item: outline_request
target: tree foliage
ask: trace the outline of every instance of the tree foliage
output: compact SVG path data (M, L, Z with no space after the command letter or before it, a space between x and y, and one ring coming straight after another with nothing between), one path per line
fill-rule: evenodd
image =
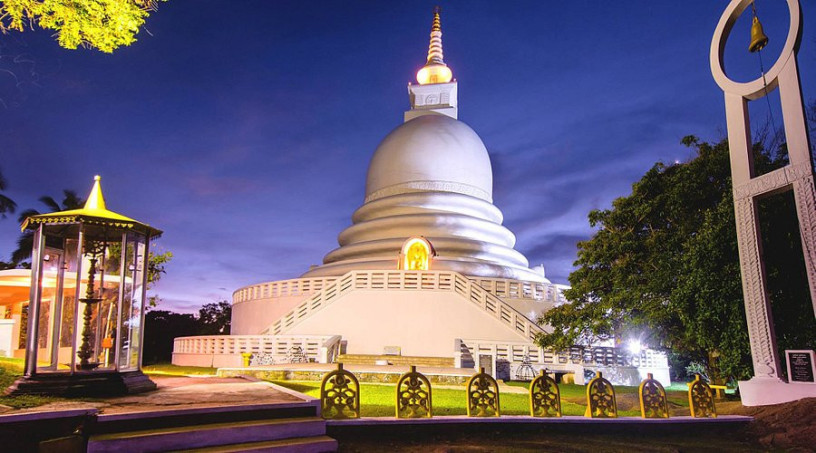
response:
M696 151L698 156L686 163L669 165L658 162L632 187L632 194L614 200L611 209L590 211L589 222L597 231L592 238L578 244L577 269L569 277L572 288L564 294L570 302L546 313L539 322L551 324L553 332L538 338L541 345L559 348L611 339L620 340L637 339L652 347L665 348L706 365L715 377L745 377L750 371L750 353L743 305L727 141L709 145L687 136L682 142ZM802 275L772 268L768 275L795 275L787 283L777 284L775 317L783 319L795 311L787 308L786 301L802 296L784 287L802 283ZM785 153L769 153L757 145L755 149L755 168L762 172L785 165ZM791 225L775 225L773 229L763 226L764 239L780 244L795 242L790 235ZM792 208L792 199L769 203L770 212L762 221L780 218L775 211ZM800 337L791 342L808 342Z
M143 359L144 364L167 363L172 360L173 342L174 338L197 335L199 327L196 317L192 314L184 314L161 310L150 310L145 315L145 325Z
M145 364L171 362L174 339L178 337L202 335L228 335L230 331L231 305L229 301L223 300L217 302L205 304L200 309L198 315L177 313L161 310L148 311L145 316L145 340L143 360Z
M60 204L52 196L44 196L39 198L40 202L47 207L48 212L55 212L68 210L79 209L84 206L85 200L78 196L75 191L69 190L63 190L64 198ZM17 249L12 252L11 261L19 266L25 263L30 263L33 246L33 230L27 230L22 232L17 242ZM33 208L22 211L18 217L18 222L22 224L27 218L33 216L42 214L41 212Z
M0 194L0 218L5 218L7 213L14 213L16 207L16 203L5 195ZM5 191L8 187L6 179L3 176L1 171L0 174L0 191Z
M166 265L170 262L173 257L173 253L170 251L166 251L162 253L151 251L149 254L147 284L147 290L151 289L166 273ZM156 294L149 296L146 304L153 309L160 303L160 297Z
M217 302L205 304L199 311L198 320L200 326L199 335L227 335L230 333L231 317L231 303L225 299Z
M70 49L75 49L80 46L98 49L103 52L109 53L121 46L127 46L136 41L135 37L151 12L156 10L158 0L0 0L0 31L6 33L12 30L22 31L28 28L32 29L36 26L55 31L57 40L60 46Z

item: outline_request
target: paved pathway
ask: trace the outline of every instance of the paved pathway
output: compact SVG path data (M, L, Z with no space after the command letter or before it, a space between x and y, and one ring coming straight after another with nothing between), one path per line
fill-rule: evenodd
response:
M150 376L159 388L155 391L139 394L116 397L76 400L60 400L29 409L6 412L6 414L92 408L99 410L100 414L111 414L206 407L228 406L246 404L265 404L299 402L303 400L289 393L277 389L271 384L265 382L248 380L240 378L194 377L178 377Z

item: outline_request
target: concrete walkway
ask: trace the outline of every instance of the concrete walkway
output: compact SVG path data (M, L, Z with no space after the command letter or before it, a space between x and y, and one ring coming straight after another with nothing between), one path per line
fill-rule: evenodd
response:
M44 412L79 409L97 409L101 415L141 412L226 406L288 403L305 401L294 393L279 388L270 383L239 378L197 377L178 377L150 376L159 388L155 391L140 394L115 397L74 400L60 400L30 409L6 411L4 415L32 412Z

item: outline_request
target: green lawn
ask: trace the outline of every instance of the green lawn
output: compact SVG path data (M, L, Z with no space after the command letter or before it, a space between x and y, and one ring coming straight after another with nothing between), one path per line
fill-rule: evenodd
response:
M24 365L24 359L4 358L0 357L0 405L3 405L19 409L39 406L50 402L63 400L62 398L33 395L8 396L2 395L4 389L12 385L14 381L23 375ZM195 375L215 375L216 368L188 367L180 367L167 364L157 365L147 366L143 368L146 374L154 374L184 376Z
M365 417L395 416L395 384L367 383L360 383L361 387L360 393L361 415ZM466 415L466 393L463 385L461 389L445 388L433 388L432 399L434 415ZM570 384L560 386L562 409L563 415L583 415L586 408L586 386ZM626 387L615 387L620 416L641 416L637 397L637 387ZM528 394L500 393L501 412L505 415L529 415L529 399ZM319 399L320 381L273 381L274 383ZM688 406L687 394L683 392L668 392L670 407L681 411ZM527 388L530 383L522 382L509 382L508 385Z
M152 375L188 376L193 376L216 375L217 368L205 367L179 366L165 363L160 364L146 365L141 368L145 374Z
M367 417L384 416L395 416L395 384L365 383L361 384L361 407L362 415ZM458 388L444 388L434 387L432 396L434 415L466 415L466 394L464 385ZM586 386L569 384L560 386L563 415L583 415L586 407ZM143 369L146 374L179 376L214 375L217 369L202 367L183 367L167 364L147 365ZM526 393L511 393L505 392L500 394L501 410L503 415L525 415L529 413L529 399ZM615 386L620 416L640 416L637 396L637 387ZM0 358L0 390L10 386L23 372L24 360L18 359ZM33 407L57 400L59 398L23 395L14 397L0 396L0 404L17 408ZM686 391L669 390L667 393L673 415L688 415L688 400ZM272 381L277 384L319 398L319 381ZM526 382L505 382L510 386L527 389L530 384Z
M24 359L4 358L0 357L0 405L16 408L27 408L39 406L59 399L58 398L35 395L23 395L11 397L3 395L3 391L8 387L14 383L14 381L23 375L24 363Z

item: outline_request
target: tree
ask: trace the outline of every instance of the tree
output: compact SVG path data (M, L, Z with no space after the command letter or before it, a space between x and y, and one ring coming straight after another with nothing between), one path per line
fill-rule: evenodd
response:
M183 314L160 310L153 310L145 313L145 325L143 359L144 364L161 363L168 363L172 360L173 342L174 338L178 337L198 335L199 326L198 321L193 314Z
M199 311L198 319L199 325L199 335L227 335L230 333L231 315L231 303L225 299L217 302L205 304Z
M64 197L62 203L58 203L50 196L39 197L39 201L47 207L49 212L55 212L67 210L79 209L83 207L85 201L81 198L77 196L76 192L69 190L63 190ZM12 254L11 261L19 266L24 263L30 263L33 246L33 230L27 230L22 232L17 242L18 247ZM31 216L39 215L42 213L34 209L26 209L19 214L17 222L21 223Z
M173 257L172 251L166 251L162 253L159 253L151 251L149 254L147 284L147 288L148 290L152 288L154 284L158 282L166 272L165 266ZM151 308L157 307L161 297L155 294L148 297L147 306Z
M178 337L201 335L226 335L230 334L231 305L229 301L223 300L217 302L205 304L200 308L197 316L192 314L184 314L161 310L148 311L145 316L145 327L144 364L171 362L174 340Z
M135 36L144 23L149 14L157 9L158 0L0 0L0 31L7 33L13 30L22 31L26 28L32 29L36 26L45 29L54 30L59 44L64 48L75 49L80 46L98 49L103 52L109 53L121 46L127 46L136 41Z
M76 194L76 192L69 190L63 190L64 197L61 204L57 202L54 198L47 196L40 197L38 200L48 208L48 212L55 212L68 210L79 209L84 206L85 201ZM30 263L33 246L33 230L27 230L22 233L17 242L18 247L12 253L11 262L19 266L25 263ZM26 209L19 214L18 218L18 222L23 223L28 217L42 214L35 209Z
M686 137L682 142L697 151L697 156L687 163L668 165L658 162L633 187L630 195L616 199L609 210L595 210L589 213L590 225L599 228L592 238L578 244L577 270L568 277L573 287L564 294L570 302L545 314L540 321L554 327L553 333L539 337L540 345L559 348L611 339L638 339L652 347L667 348L707 367L712 377L745 378L750 372L750 355L742 297L727 141L716 144L703 143L692 137ZM774 300L774 316L777 321L796 318L795 300L803 296L792 287L806 288L805 274L781 268L785 258L773 259L772 252L768 258L769 289ZM796 222L782 215L782 211L793 209L791 197L765 203L765 215L760 217L763 239L777 255L788 254L795 247ZM767 152L762 146L755 146L755 167L761 173L788 163L784 152ZM780 344L813 344L813 332L789 333L780 337ZM771 218L775 222L773 228L767 227Z
M6 196L0 193L0 218L6 218L6 213L14 213L16 207L16 203ZM8 188L6 179L3 176L1 171L0 174L0 191L4 191Z

